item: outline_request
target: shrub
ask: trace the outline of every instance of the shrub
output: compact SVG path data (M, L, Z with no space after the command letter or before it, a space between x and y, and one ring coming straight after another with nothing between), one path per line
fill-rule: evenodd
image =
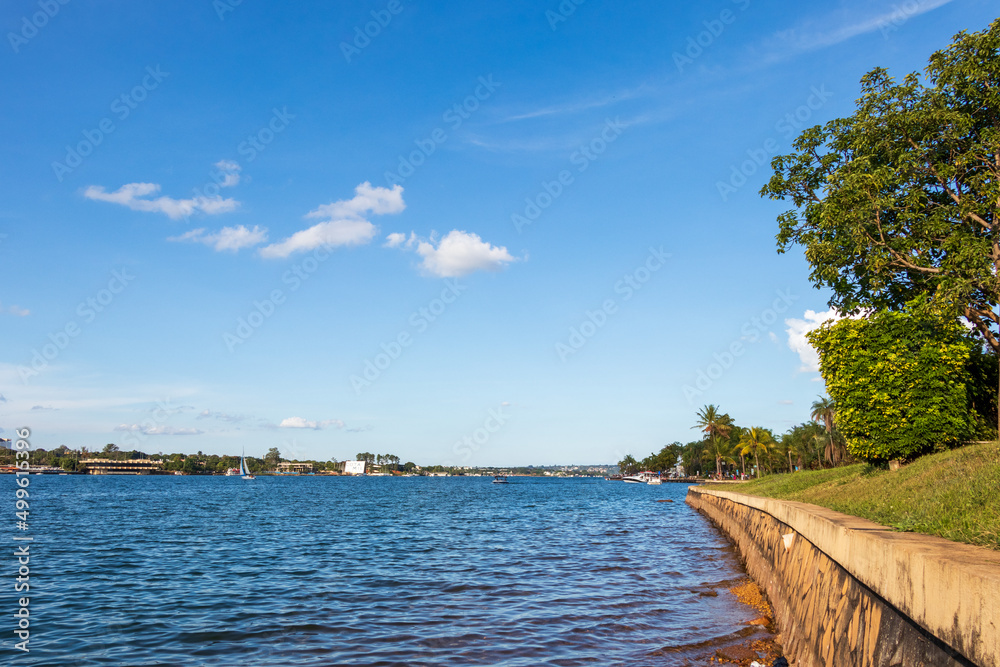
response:
M809 334L809 339L819 352L821 373L837 406L837 426L846 439L848 448L855 457L873 463L896 459L907 459L957 445L982 429L983 420L977 416L974 403L982 400L981 391L989 374L983 369L979 347L957 321L897 312L879 312L863 319L847 319L824 325ZM974 377L973 369L981 374Z

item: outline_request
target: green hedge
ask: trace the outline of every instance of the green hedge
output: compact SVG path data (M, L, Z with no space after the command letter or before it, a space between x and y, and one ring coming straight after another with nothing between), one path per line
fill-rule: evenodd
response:
M872 462L911 458L957 445L981 430L982 421L971 407L975 390L971 365L982 360L978 347L959 323L895 312L881 312L862 319L847 319L822 326L809 334L809 339L819 352L821 373L837 408L836 422L852 454L859 459Z

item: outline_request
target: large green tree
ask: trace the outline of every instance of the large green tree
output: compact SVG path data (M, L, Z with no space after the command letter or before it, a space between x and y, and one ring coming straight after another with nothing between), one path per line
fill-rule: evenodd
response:
M885 69L876 68L862 78L862 94L853 115L805 130L794 143L794 152L773 159L774 176L760 194L793 203L794 208L779 216L778 246L781 253L796 243L804 246L814 284L833 290L830 305L847 314L869 309L927 308L966 318L1000 360L1000 215L1000 18L982 32L957 34L950 46L931 55L925 78L913 72L897 83Z

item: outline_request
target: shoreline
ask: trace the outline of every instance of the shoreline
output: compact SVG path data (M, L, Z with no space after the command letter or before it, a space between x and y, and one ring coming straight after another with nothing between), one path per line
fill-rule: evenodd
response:
M775 608L775 616L787 653L805 667L828 664L881 665L905 664L962 667L1000 667L1000 554L986 549L912 533L900 533L872 522L811 505L691 486L686 502L714 522L733 542L751 577L760 584Z

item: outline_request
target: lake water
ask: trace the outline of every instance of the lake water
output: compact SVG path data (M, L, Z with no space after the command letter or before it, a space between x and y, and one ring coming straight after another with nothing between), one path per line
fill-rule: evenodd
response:
M748 632L743 623L758 614L736 602L726 587L743 574L727 541L703 518L683 503L687 485L646 486L592 479L511 478L510 485L493 485L490 478L279 478L31 476L31 653L14 655L10 615L3 631L4 654L16 665L290 665L705 665L714 648ZM14 610L10 586L4 585L4 609ZM13 476L2 477L13 499Z

